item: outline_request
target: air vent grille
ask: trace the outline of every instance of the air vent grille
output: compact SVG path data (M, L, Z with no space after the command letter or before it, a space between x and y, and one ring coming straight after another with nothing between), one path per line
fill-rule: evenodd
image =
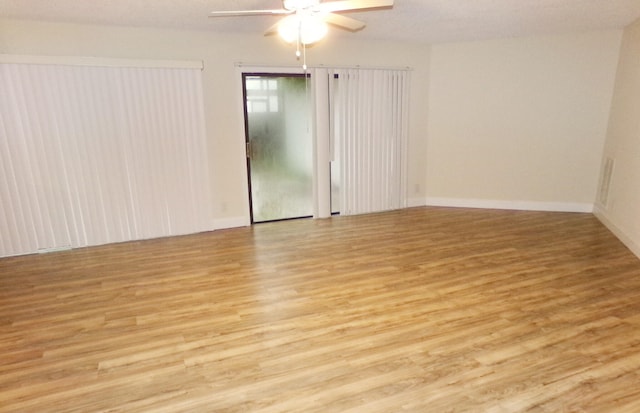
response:
M609 195L610 185L614 167L614 159L607 157L605 160L604 166L602 172L600 184L598 200L601 205L605 207L607 206L609 199Z

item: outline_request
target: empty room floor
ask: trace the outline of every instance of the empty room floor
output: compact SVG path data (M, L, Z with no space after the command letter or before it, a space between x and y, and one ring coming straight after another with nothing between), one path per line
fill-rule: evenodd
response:
M591 214L435 208L414 208L361 216L279 222L180 237L133 242L0 260L0 412L561 412L640 412L640 262Z

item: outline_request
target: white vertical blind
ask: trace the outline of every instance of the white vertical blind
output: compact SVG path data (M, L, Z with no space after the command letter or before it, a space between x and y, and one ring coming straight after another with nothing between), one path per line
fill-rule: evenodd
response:
M206 150L201 73L199 69L71 66L54 64L2 63L0 67L0 245L0 257L63 247L75 247L198 232L211 229L210 215L211 205Z
M330 77L333 77L333 73L329 69L323 68L312 69L311 76L313 83L314 97L313 101L314 134L314 181L314 218L326 218L331 216L331 188L330 147L331 125L329 100L330 98Z
M406 207L408 118L409 72L402 70L370 69L336 69L336 75L334 99L335 137L337 141L341 173L340 190L341 214L348 215L395 209Z

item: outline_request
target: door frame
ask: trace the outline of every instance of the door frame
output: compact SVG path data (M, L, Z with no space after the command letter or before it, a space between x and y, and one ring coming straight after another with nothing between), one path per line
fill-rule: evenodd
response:
M262 71L256 72L242 71L242 90L243 116L245 152L247 176L247 185L249 205L249 216L251 225L264 222L281 221L313 217L313 215L302 216L298 217L283 218L267 221L256 222L254 219L253 208L253 195L251 177L251 156L250 152L252 152L249 131L249 127L247 107L246 103L247 99L246 78L251 76L272 77L289 77L302 78L306 77L309 81L311 74L307 72L297 73L291 73L291 71L283 72L268 72Z
M245 167L241 168L238 184L243 194L242 199L242 208L241 215L234 218L223 220L217 226L222 228L226 228L236 226L252 226L251 212L251 208L247 194L250 194L248 170L246 166L247 158L246 148L245 121L244 110L245 112L245 97L242 92L243 90L243 73L296 73L303 74L306 72L299 66L273 66L254 64L246 64L239 62L234 64L235 70L233 93L236 99L235 121L232 130L233 134L234 162L241 162ZM226 210L227 206L224 200L220 207L223 214Z
M234 145L244 158L243 163L247 163L245 100L246 98L242 92L244 88L243 74L248 73L277 74L288 74L310 75L310 90L313 101L312 115L312 123L313 127L312 136L314 171L313 183L314 205L313 218L326 218L331 216L329 167L330 153L330 133L329 128L330 118L328 106L320 108L316 103L319 99L329 102L328 90L329 86L326 74L329 69L322 67L309 67L306 71L300 66L271 66L265 65L236 63L236 82L235 87L237 99L237 125L234 129L238 136L238 140L234 140ZM252 225L252 216L250 201L248 196L243 196L244 202L243 227ZM242 181L244 194L250 194L248 168L244 167Z

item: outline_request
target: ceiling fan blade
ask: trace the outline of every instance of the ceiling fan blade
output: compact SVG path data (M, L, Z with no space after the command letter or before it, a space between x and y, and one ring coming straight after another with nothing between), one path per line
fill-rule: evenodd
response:
M324 12L336 12L353 10L364 9L377 8L390 7L394 5L394 0L340 0L338 1L332 1L320 3L317 7L320 10Z
M228 11L214 11L209 13L208 17L221 17L244 16L269 15L281 15L290 14L294 12L289 10L283 9L274 9L272 10L250 10Z
M278 21L278 22L271 26L264 32L264 36L272 35L273 34L278 32L279 26L281 22L282 21Z
M326 22L333 25L339 26L346 29L354 32L360 30L364 28L366 24L359 20L341 15L337 14L330 13L322 17Z

